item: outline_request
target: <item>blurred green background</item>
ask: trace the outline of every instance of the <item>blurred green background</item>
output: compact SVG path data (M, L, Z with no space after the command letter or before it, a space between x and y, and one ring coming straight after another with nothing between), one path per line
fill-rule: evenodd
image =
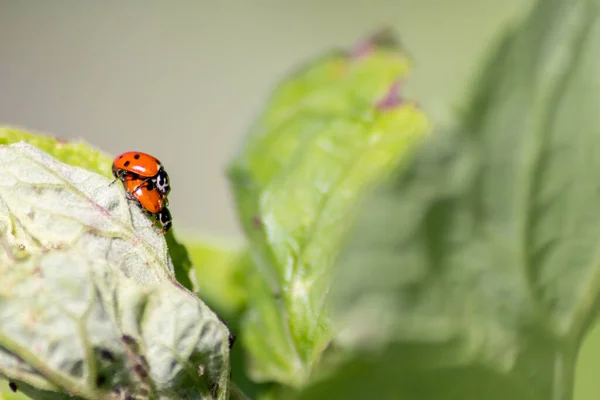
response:
M58 135L68 139L80 137L111 154L135 149L157 155L167 167L174 187L170 200L176 232L189 232L241 238L223 170L274 84L295 65L332 47L347 46L383 25L394 28L415 61L415 70L405 89L406 95L418 101L437 122L448 121L491 41L508 20L518 16L530 4L530 0L363 0L318 1L314 0L196 1L72 1L0 0L0 122ZM583 346L577 381L577 400L600 399L600 381L595 377L600 367L600 329Z

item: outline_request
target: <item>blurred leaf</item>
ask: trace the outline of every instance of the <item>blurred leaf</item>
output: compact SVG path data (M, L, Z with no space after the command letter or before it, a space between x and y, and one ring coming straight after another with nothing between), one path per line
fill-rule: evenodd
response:
M396 179L381 187L365 206L339 259L331 295L339 343L349 355L338 368L323 374L300 399L492 399L563 400L572 399L574 363L581 341L598 311L600 296L600 179L600 68L600 5L598 0L541 0L522 26L508 34L485 69L462 124L449 132L438 132L419 154L414 164Z
M246 283L246 275L251 263L246 249L188 238L185 243L190 255L196 283L195 287L200 296L221 312L231 316L239 313L246 303L247 292Z
M108 178L113 179L112 170L112 158L107 155L92 148L87 144L81 141L77 142L70 142L64 139L58 138L52 138L41 135L29 133L19 129L0 126L0 145L11 144L21 142L26 142L44 151L60 161L72 166L83 168L89 171L100 174ZM175 274L180 283L190 290L193 288L189 279L189 273L191 265L185 249L175 238L171 230L166 236L169 247L170 255L174 265Z
M241 246L220 243L191 237L187 237L185 241L193 265L194 287L200 297L227 322L230 331L237 335L239 331L240 316L246 306L248 287L248 273L252 270L251 261L247 249ZM239 344L235 344L230 352L231 368L231 378L238 388L253 399L263 386L252 381L247 377L246 354Z
M330 339L329 317L324 307L330 283L329 270L336 256L354 207L364 193L414 148L429 127L425 115L412 104L401 100L398 84L408 71L410 61L400 49L371 40L349 53L333 53L307 65L279 85L248 138L241 152L228 170L241 222L250 241L255 268L248 281L249 307L242 329L241 339L251 356L251 376L258 381L272 380L294 386L303 385Z
M59 162L37 148L25 143L0 146L0 375L16 383L19 389L35 398L43 398L41 390L51 399L67 398L73 395L88 399L99 399L110 391L141 395L150 392L161 398L176 399L190 395L205 399L226 399L228 395L229 363L228 331L215 314L195 296L177 283L164 239L137 207L128 202L121 187L108 185L109 179Z
M596 324L596 326L590 331L580 349L576 369L575 394L575 400L597 400L600 396L600 383L597 372L600 368L600 357L597 356L600 354L600 325Z

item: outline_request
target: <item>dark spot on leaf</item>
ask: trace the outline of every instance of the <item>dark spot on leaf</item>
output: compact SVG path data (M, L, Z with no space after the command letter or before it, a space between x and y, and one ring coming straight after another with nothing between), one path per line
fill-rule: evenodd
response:
M140 361L142 365L146 368L150 367L149 366L148 362L145 356L143 355L141 356L140 357Z
M139 376L143 379L147 377L148 375L147 371L146 370L142 365L138 364L136 366L135 364L134 370L138 376Z
M386 93L382 99L377 102L376 107L379 110L387 110L395 108L401 105L403 101L399 94L400 87L402 82L400 80L396 80L391 86L387 93Z
M11 381L10 383L9 381L9 386L11 390L11 391L16 393L17 391L17 387L16 383L15 383Z
M126 161L124 164L125 167L128 167L130 165L130 161Z
M237 338L235 334L232 332L229 333L228 341L229 345L229 350L230 348L231 350L235 343Z
M110 361L114 361L114 357L112 353L108 350L106 349L101 349L100 353L100 357L105 360Z
M135 339L132 337L128 335L123 335L121 339L122 339L122 341L128 345L132 345L136 343Z
M140 157L140 154L135 154L134 157L137 161Z
M214 397L216 397L218 393L219 388L219 384L215 382L211 388L211 395Z
M96 386L99 387L103 386L106 382L106 377L103 375L98 375L96 379Z
M261 229L263 225L262 221L259 216L255 216L252 221L252 225L257 229Z
M84 367L83 360L78 360L74 362L72 367L71 370L73 375L79 377L83 376Z

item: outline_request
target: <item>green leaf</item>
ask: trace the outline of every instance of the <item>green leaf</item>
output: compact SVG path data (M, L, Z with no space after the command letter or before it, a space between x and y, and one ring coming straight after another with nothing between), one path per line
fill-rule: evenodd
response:
M70 142L60 138L52 138L37 134L33 134L16 128L0 126L0 145L11 144L21 142L26 142L44 151L60 161L72 166L83 168L87 170L104 176L113 180L112 169L112 158L106 154L92 148L87 144L82 141ZM170 253L174 266L175 274L180 283L190 290L192 290L192 284L189 277L189 273L191 266L187 253L184 247L176 240L172 230L166 235ZM177 220L175 217L175 225Z
M88 399L97 399L116 391L143 396L148 394L167 399L178 399L184 396L207 399L228 399L229 361L228 330L216 315L194 295L176 281L164 237L159 234L137 206L128 201L122 188L116 185L109 187L110 180L97 174L61 163L37 148L25 143L0 146L0 376L10 380L32 397L59 399L73 395Z
M9 382L5 380L0 379L0 400L27 400L31 398L27 396L17 388L15 389L18 391L14 392L9 386Z
M477 89L468 106L468 113L454 130L437 132L409 169L379 189L366 204L339 259L331 299L338 343L348 355L303 394L300 399L496 399L563 400L572 399L574 362L582 340L598 312L600 301L600 179L600 68L600 5L598 0L541 0L525 22L506 36L475 85Z
M185 246L177 241L171 229L165 236L170 256L174 264L174 273L177 281L187 289L194 292L194 286L191 280L190 275L192 268L192 264L187 250Z
M187 237L185 244L189 252L196 284L194 286L200 297L220 311L229 316L237 315L245 307L247 295L246 281L251 262L247 250L237 246L199 240Z
M248 311L242 326L241 340L251 356L250 376L259 381L275 381L299 387L306 381L332 336L325 301L330 284L329 273L355 206L363 194L414 148L429 127L424 114L412 104L400 98L398 82L406 76L410 61L400 49L371 40L352 52L332 53L309 64L280 84L247 139L244 147L229 169L229 175L242 225L250 241L255 268L248 281Z
M53 138L46 136L37 134L33 134L16 128L0 126L0 145L4 145L16 143L23 141L32 145L46 152L55 158L65 163L73 166L80 167L112 179L112 159L107 155L99 151L92 148L87 144L82 141L71 142L57 137Z

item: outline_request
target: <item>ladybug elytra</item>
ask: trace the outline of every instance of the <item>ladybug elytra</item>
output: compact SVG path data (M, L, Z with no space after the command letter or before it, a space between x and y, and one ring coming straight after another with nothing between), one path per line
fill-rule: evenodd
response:
M112 171L115 178L122 181L126 190L129 200L135 200L138 206L148 214L156 218L155 223L160 222L162 226L162 233L166 233L171 227L171 214L167 208L168 204L168 200L167 196L170 191L169 180L168 176L159 160L154 157L144 153L138 152L126 152L116 157L113 162Z
M155 214L159 212L168 205L168 201L154 186L151 181L146 181L128 176L125 180L125 187L128 194L136 200L137 200L140 206L151 214Z
M127 175L138 177L145 180L152 180L157 189L165 196L169 194L170 191L169 178L160 161L151 155L141 152L129 151L118 156L113 160L112 171L114 177L123 181Z

